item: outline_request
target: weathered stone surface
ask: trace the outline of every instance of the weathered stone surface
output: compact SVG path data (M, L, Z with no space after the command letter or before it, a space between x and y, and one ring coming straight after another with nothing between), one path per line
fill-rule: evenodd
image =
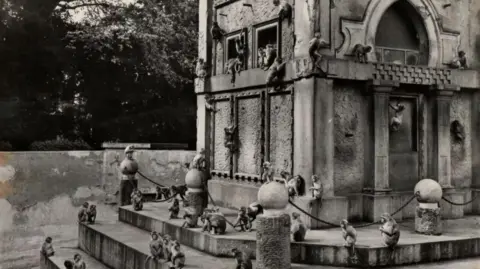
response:
M189 188L189 191L186 196L185 198L188 206L187 206L185 210L192 216L190 220L190 224L196 226L198 222L198 218L203 214L203 212L205 205L205 200L206 196L204 191L197 190L193 193Z
M471 122L472 94L468 92L460 92L454 94L452 101L450 113L450 123L457 120L463 125L465 133L465 137L463 141L459 141L452 137L451 140L451 159L452 185L458 188L466 188L471 186L472 176L472 129Z
M415 226L415 231L422 234L431 235L438 235L442 234L442 222L440 212L440 208L425 208L420 205L416 207Z
M188 188L195 188L199 189L204 187L205 179L206 176L204 172L194 168L195 169L190 169L187 173L185 177L185 184L186 184Z
M227 99L226 101L217 101L215 105L217 110L214 117L214 136L213 142L214 144L213 149L214 159L214 163L213 167L215 170L228 171L230 167L230 162L228 156L228 151L224 144L224 137L225 135L224 128L228 127L231 123L230 114L230 104Z
M241 173L250 174L261 174L261 147L263 146L261 143L261 123L262 119L261 114L261 108L262 106L260 98L256 97L252 98L238 99L238 131L239 147L237 161L237 171Z
M278 177L280 173L283 170L290 172L292 171L293 137L292 129L293 119L292 111L293 99L291 94L284 94L280 95L272 95L270 98L270 136L269 145L269 160L271 163L275 173Z
M134 189L138 188L138 181L134 179L128 179L124 180L120 180L120 186L119 199L118 197L119 202L118 203L120 206L129 205L131 204L131 195Z
M257 219L257 231L256 235L257 243L257 269L291 269L290 232L291 220L289 215L284 214L279 216L268 216L260 215Z
M438 182L432 179L421 179L416 185L414 189L414 193L418 193L418 195L417 200L422 203L435 203L440 202L441 198L442 198L443 192L442 188Z
M258 193L258 201L263 207L264 211L275 210L283 210L287 206L289 199L288 195L288 191L284 184L280 183L276 181L272 181L272 182L264 184L259 188Z
M365 137L367 125L365 99L361 94L350 85L340 83L335 85L334 92L334 165L335 195L340 195L350 193L361 192L364 185L364 181L365 141Z

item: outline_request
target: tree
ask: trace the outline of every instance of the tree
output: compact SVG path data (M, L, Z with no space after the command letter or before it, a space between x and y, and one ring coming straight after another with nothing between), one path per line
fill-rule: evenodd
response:
M0 46L0 56L7 60L1 71L9 75L0 81L5 86L1 93L7 96L18 95L22 104L28 104L13 121L21 123L16 133L23 133L27 130L38 130L34 123L47 122L51 124L41 137L50 137L59 132L67 136L80 136L98 144L104 140L159 141L182 142L195 139L195 117L192 109L195 105L193 90L193 62L197 53L190 48L196 48L197 33L197 2L190 0L156 2L152 0L121 3L105 0L85 1L19 0L12 4L4 1L0 15L9 41ZM74 21L75 11L83 11L86 19ZM36 64L33 68L25 68L33 59ZM19 41L25 41L24 46L19 50ZM32 135L38 140L40 135L34 131ZM133 125L137 125L135 131L131 131ZM178 138L183 141L167 141ZM30 136L22 140L35 139ZM179 109L186 106L191 109ZM0 139L5 136L0 133Z

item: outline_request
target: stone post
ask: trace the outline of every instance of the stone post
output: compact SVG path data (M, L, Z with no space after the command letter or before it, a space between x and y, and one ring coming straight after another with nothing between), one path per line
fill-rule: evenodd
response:
M264 214L257 216L257 247L256 251L257 269L291 269L290 231L291 221L290 216L285 212L288 201L288 192L284 184L273 181L273 182L262 185L258 192L258 202L263 206Z
M372 127L373 129L373 154L374 152L373 161L373 180L365 190L365 191L375 193L384 193L392 191L389 186L389 117L388 119L389 111L389 105L390 93L395 88L399 86L399 82L383 81L374 80L371 91L373 91L373 119L374 123Z
M418 194L417 199L419 203L416 208L415 221L415 231L422 234L429 235L440 235L442 232L442 222L440 212L439 201L440 203L443 193L442 188L438 182L434 180L430 179L423 179L417 183L415 187L414 192Z
M433 164L434 168L434 176L442 187L444 189L449 189L453 188L451 181L451 157L450 124L450 111L453 93L457 89L454 87L447 88L444 86L437 85L434 89L436 92L435 100L434 119L434 160Z
M185 178L185 182L188 188L186 196L186 206L185 211L191 215L188 221L189 227L196 227L198 222L198 218L203 214L205 203L206 195L204 187L204 180L205 174L200 170L193 168L188 171Z
M134 147L132 146L127 146L125 150L125 156L124 160L120 164L120 169L122 176L120 181L119 200L119 206L131 205L131 195L134 189L138 188L138 181L135 177L138 170L138 163L133 159Z

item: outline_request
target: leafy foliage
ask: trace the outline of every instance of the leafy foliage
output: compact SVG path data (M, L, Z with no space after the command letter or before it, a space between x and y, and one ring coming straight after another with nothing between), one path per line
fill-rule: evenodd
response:
M99 146L102 141L111 140L143 142L193 142L195 138L195 99L193 91L193 64L196 54L197 30L198 2L191 0L165 1L145 0L117 1L101 0L59 1L55 0L14 0L0 2L0 32L4 42L0 43L0 56L4 60L0 70L4 76L0 78L0 103L3 103L0 120L6 128L0 129L0 139L11 141L15 149L25 149L31 142L48 140L60 135L70 140L82 139L95 146ZM83 20L78 20L79 14L83 14Z
M92 149L90 145L89 145L84 141L79 139L75 140L70 140L63 138L56 138L58 139L43 141L38 141L31 144L30 149L34 151L57 151L80 150L90 150Z

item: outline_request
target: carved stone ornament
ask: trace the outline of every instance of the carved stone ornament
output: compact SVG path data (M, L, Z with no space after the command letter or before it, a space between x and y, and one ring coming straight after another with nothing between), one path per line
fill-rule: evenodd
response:
M299 59L295 59L295 80L300 80L306 78L313 77L311 76L322 77L326 77L328 73L328 60L324 58L320 60L320 68L317 66L315 66L312 71L312 66L315 64L308 58L303 58Z

